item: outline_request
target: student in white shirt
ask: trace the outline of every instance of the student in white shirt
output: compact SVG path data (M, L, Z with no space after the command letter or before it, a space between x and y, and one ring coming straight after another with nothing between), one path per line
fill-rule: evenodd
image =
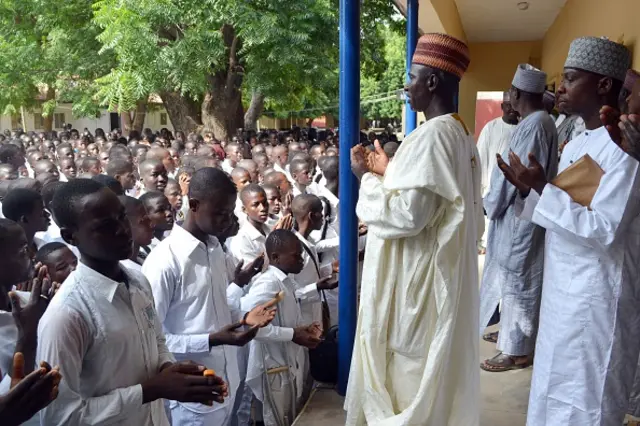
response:
M259 167L255 160L249 159L242 159L244 160L238 161L236 166L245 169L249 173L250 177L250 183L259 183Z
M51 222L49 213L45 210L43 199L39 192L33 189L18 188L11 189L3 201L2 207L5 218L10 219L18 223L23 229L30 244L29 249L33 258L39 246L44 245L44 242L34 237L37 232L46 232Z
M135 189L136 179L134 172L134 166L132 160L126 157L117 157L110 160L106 167L106 174L116 179L122 186L126 194L130 193Z
M312 179L310 159L296 158L291 162L290 166L291 176L293 180L293 196L310 193L311 194L317 195L318 190L315 183Z
M294 420L297 413L296 408L302 395L306 360L305 348L315 348L320 342L321 324L305 324L300 309L300 303L296 295L296 284L292 277L301 271L304 265L302 244L292 232L287 230L276 230L270 234L266 241L266 248L270 265L264 273L257 277L247 296L242 299L242 308L246 310L265 304L282 292L285 296L277 305L278 311L272 324L259 331L255 340L250 343L249 367L247 374L247 383L262 406L264 423L268 425L290 425Z
M233 142L225 146L226 159L222 163L222 168L225 172L230 174L236 166L237 162L242 160L244 157L243 152L243 148L239 143Z
M229 397L224 403L212 406L174 402L170 404L173 426L227 425L231 420L235 394L239 383L239 376L236 346L243 346L256 336L259 327L269 323L274 314L258 308L244 315L244 323L252 327L247 330L241 330L243 313L229 306L227 299L227 288L230 284L227 279L225 255L218 238L226 235L228 228L234 225L233 213L236 197L236 188L230 178L220 170L212 168L203 168L193 174L189 190L189 210L182 227L175 226L171 234L154 249L143 264L143 272L150 281L157 311L167 337L167 345L177 359L190 359L204 364L218 372L229 385Z
M242 227L245 223L247 219L246 213L244 212L242 200L240 198L240 193L242 189L251 183L251 179L250 175L248 171L240 167L235 167L230 174L233 181L236 186L238 192L238 196L236 202L234 213L238 219L239 225Z
M46 273L46 267L39 267L37 276L31 282L31 294L12 290L16 284L27 281L31 268L27 238L22 228L16 223L8 219L0 219L0 268L3 272L0 276L0 396L8 393L11 387L23 377L33 371L36 363L37 329L38 323L52 296L54 287ZM36 410L28 411L29 415L19 415L18 410L25 410L24 401L18 406L12 407L17 410L12 413L3 411L0 397L0 418L3 424L16 424L39 425L39 417L32 415L50 401L50 396L43 401L42 395L32 394L29 398L38 399L41 403ZM40 381L47 379L41 385L47 393L55 398L59 381L57 369L52 372L49 365L41 371L37 369ZM14 357L17 352L22 354L23 366L21 372L14 369ZM11 423L13 418L21 418L21 422Z
M60 283L64 282L69 275L74 271L78 263L78 259L66 244L57 241L43 245L36 254L35 259L36 264L39 263L46 267L50 278L53 282Z
M262 187L257 184L251 184L241 189L239 198L243 204L242 213L246 215L247 219L240 227L238 234L229 240L229 247L234 258L247 264L254 260L265 252L265 246L266 238L270 231L266 223L268 219L268 204L266 194Z
M152 241L148 246L149 249L153 250L165 237L172 229L174 225L174 215L171 205L163 192L154 191L143 194L139 199L145 207L153 228L153 237Z
M166 186L168 179L167 171L161 161L150 159L142 162L139 166L140 181L142 188L138 193L138 197L147 192L159 191L163 192Z
M266 222L267 226L273 229L276 223L280 220L281 216L281 208L282 202L280 192L277 186L268 184L263 184L262 186L264 190L266 195L269 208L268 213L269 213L269 217Z
M143 203L138 199L124 195L118 197L125 208L126 214L130 224L133 242L133 248L131 256L127 259L121 261L121 264L126 267L141 272L144 260L140 258L140 249L149 245L153 238L153 233L154 229L151 220L148 215Z
M285 145L279 145L272 148L271 161L273 163L273 167L275 171L282 173L287 177L287 179L291 180L287 167L289 162L289 148Z
M131 256L133 244L130 227L124 208L112 191L91 179L77 179L68 183L55 194L52 204L54 214L60 223L63 239L79 248L81 262L52 300L38 327L38 359L48 359L52 365L59 365L62 377L58 399L39 413L42 425L132 425L149 426L168 425L162 399L205 402L212 401L222 402L229 390L219 377L202 377L205 366L195 364L177 364L165 344L165 339L153 305L153 297L147 281L140 273L121 267L119 261Z
M309 323L322 321L322 310L321 306L323 290L329 290L337 288L338 284L335 280L331 281L333 270L332 263L321 264L314 245L308 240L312 231L321 229L324 221L322 204L319 198L314 195L305 194L295 197L292 203L292 213L296 224L294 233L301 241L304 251L304 266L301 272L295 275L295 280L298 286L296 295L302 301L301 309L304 321Z

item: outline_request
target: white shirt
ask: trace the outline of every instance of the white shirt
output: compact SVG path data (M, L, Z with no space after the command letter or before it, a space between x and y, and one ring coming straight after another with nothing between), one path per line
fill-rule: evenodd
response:
M504 154L510 143L513 134L517 126L505 122L501 116L488 122L482 130L478 139L477 147L480 158L480 163L482 174L482 193L483 197L489 193L491 176L493 169L497 166L496 154Z
M229 174L231 174L231 173L235 167L236 166L232 166L230 161L229 159L225 159L221 164L223 171Z
M144 405L141 383L156 375L163 364L176 361L165 345L165 340L153 304L153 298L148 283L142 274L125 268L129 288L123 283L118 283L80 263L67 279L51 302L39 324L37 360L47 360L52 366L59 365L63 379L60 385L58 398L40 413L40 419L43 425L126 425L162 426L169 425L162 399Z
M252 224L247 220L240 228L237 235L230 239L228 246L233 257L239 261L244 261L244 265L245 267L266 251L266 238L270 231L269 227L264 224L262 226L263 234Z
M134 270L135 271L142 272L142 266L139 264L129 259L125 259L125 260L120 261L120 263L123 267Z
M249 367L247 374L247 382L259 399L263 401L263 388L261 379L263 374L270 369L287 366L294 377L296 377L298 392L302 391L303 376L302 376L305 359L305 352L304 348L293 343L294 328L304 325L299 302L295 295L297 285L293 279L276 267L269 266L266 271L257 278L246 296L242 300L242 309L248 311L273 299L280 291L284 292L284 299L278 303L276 316L272 323L258 332L255 340L250 343Z
M307 247L314 258L312 258L304 247L302 255L304 260L304 266L301 272L293 277L297 285L296 296L301 302L301 309L304 323L309 324L322 321L321 295L317 287L317 283L321 278L332 275L331 264L325 265L320 265L315 247L298 232L293 231L303 245Z
M200 404L171 402L172 406L179 404L195 413L211 413L215 411L219 412L219 424L225 424L229 421L234 403L234 397L239 381L237 358L237 349L232 346L221 346L209 347L209 335L234 322L240 320L241 313L231 309L227 302L227 290L228 286L225 255L219 242L215 237L210 237L206 245L179 226L174 226L173 231L148 256L141 269L151 284L159 321L163 324L168 349L181 361L190 360L202 364L213 370L228 383L230 397L226 399L224 404L215 404L211 407Z
M236 204L234 209L234 213L236 216L238 220L239 226L242 227L247 221L247 216L245 212L243 210L243 204L240 198L240 194L238 194L238 196L236 200Z
M80 260L80 252L76 247L69 244L61 237L60 229L53 219L50 224L46 232L37 232L34 237L35 242L39 250L43 245L53 242L59 242L65 244L74 254Z

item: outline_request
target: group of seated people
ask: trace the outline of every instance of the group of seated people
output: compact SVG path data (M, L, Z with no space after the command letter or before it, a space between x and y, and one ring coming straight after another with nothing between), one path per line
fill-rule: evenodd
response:
M97 129L94 135L85 129L83 133L73 130L56 134L8 132L0 140L0 269L9 272L0 277L0 370L0 416L3 424L77 425L82 424L189 425L248 425L252 420L269 425L290 425L313 387L308 351L320 345L324 334L338 320L339 222L337 137L327 132L319 143L303 132L240 134L227 143L215 139L211 133L198 134L133 132L127 138ZM366 227L361 226L358 233L365 239Z

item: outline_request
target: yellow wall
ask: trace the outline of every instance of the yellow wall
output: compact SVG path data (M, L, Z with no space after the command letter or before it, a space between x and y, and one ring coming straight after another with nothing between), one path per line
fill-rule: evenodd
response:
M586 36L605 36L615 41L623 41L634 53L634 68L640 68L640 18L640 0L569 0L547 32L543 40L542 61L543 68L551 78L558 77L562 70L571 41L577 37Z
M463 41L466 41L466 37L458 11L457 7L454 0L431 0L431 4L439 19L444 32ZM419 10L424 7L423 2L419 6ZM419 15L423 15L420 12Z
M473 132L475 131L475 117L476 97L478 91L503 91L510 87L517 65L521 63L529 63L535 66L540 66L541 42L502 42L498 43L470 43L469 47L471 60L470 65L461 82L459 98L459 112L468 128Z

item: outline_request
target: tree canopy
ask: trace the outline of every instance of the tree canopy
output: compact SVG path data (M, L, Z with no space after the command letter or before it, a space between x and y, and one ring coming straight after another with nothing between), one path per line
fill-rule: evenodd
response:
M250 1L222 0L64 0L2 0L0 17L0 112L14 112L20 107L41 107L44 115L50 115L58 102L73 102L73 113L78 116L95 115L101 107L120 112L146 109L146 100L153 94L161 96L174 127L187 131L202 127L213 130L217 137L225 137L246 123L250 126L266 107L275 113L329 105L338 98L338 0L254 0ZM362 8L362 66L367 78L382 79L388 72L385 39L388 35L380 24L389 21L395 10L391 0L364 0Z

